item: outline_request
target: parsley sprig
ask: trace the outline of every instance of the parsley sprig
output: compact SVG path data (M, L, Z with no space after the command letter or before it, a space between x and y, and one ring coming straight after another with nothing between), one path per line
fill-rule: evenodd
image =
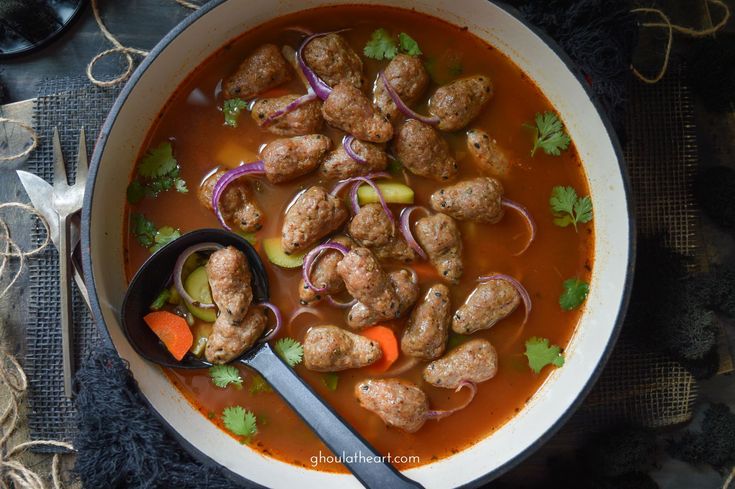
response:
M140 213L131 213L130 231L135 237L141 246L146 248L153 253L175 239L181 236L180 231L169 226L165 226L157 229L154 223L146 218L144 214Z
M560 367L564 365L564 357L560 347L556 345L550 345L549 339L537 337L533 337L526 341L526 348L525 355L528 360L529 366L536 374L540 373L543 368L548 365L552 365L556 367Z
M170 142L163 142L158 146L149 150L143 157L137 167L137 176L129 185L127 189L127 198L130 204L136 204L146 197L156 198L161 192L172 190L181 193L188 193L186 183L180 176L180 167L173 154L173 149Z
M559 156L561 151L567 149L571 141L570 137L566 133L563 124L557 115L553 112L547 111L542 114L538 112L535 117L535 126L528 124L523 124L534 131L534 143L531 152L531 156L534 156L536 151L540 148L548 155Z
M559 303L561 308L566 311L570 311L580 306L585 300L589 292L589 284L576 277L565 280L563 283L563 291L559 299Z
M250 411L246 410L240 406L234 406L223 409L222 418L224 425L229 431L238 436L244 437L249 439L257 433L257 417Z
M552 212L555 215L554 224L561 227L566 227L571 224L577 229L578 223L586 223L592 220L593 216L593 211L592 202L589 196L579 197L573 187L556 186L552 189L552 193L549 202Z
M404 32L399 33L397 43L395 38L384 28L378 28L372 33L371 38L364 47L363 53L366 57L378 60L391 60L400 52L413 56L418 56L422 54L418 44L414 39Z
M233 385L238 388L242 388L243 380L238 369L231 365L215 365L209 368L209 373L214 385L220 388L226 388L230 385Z
M296 340L289 337L279 339L275 344L274 348L276 352L289 366L293 367L301 363L303 356L303 346Z

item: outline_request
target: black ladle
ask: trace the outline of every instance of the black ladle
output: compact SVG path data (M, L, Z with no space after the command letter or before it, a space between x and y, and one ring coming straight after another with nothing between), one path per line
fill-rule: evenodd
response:
M236 360L260 373L274 389L321 439L334 454L351 456L351 461L342 461L363 485L369 488L422 488L420 484L405 477L379 455L373 447L356 432L335 412L265 343L258 343ZM149 306L160 292L167 286L177 259L184 250L198 243L213 242L228 246L233 246L245 253L251 267L254 302L266 301L269 297L268 277L260 257L247 240L233 233L216 229L202 229L188 233L166 245L147 260L133 278L123 301L121 317L124 332L134 349L144 358L163 367L186 369L199 369L207 368L213 365L188 353L180 363L174 359L142 319L149 311ZM365 462L367 457L374 462Z

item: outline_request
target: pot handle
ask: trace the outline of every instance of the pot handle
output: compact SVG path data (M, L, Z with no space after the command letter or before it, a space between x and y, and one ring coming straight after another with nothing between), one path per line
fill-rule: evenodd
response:
M396 469L319 397L280 357L276 355L266 342L242 358L241 362L258 371L292 408L312 429L335 455L342 458L342 462L366 488L414 489L424 487L420 484L404 476ZM345 460L349 455L352 460Z

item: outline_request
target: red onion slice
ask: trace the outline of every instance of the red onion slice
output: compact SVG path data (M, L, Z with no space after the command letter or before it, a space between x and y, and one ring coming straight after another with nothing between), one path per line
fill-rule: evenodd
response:
M380 189L372 179L365 177L353 177L354 184L351 189L349 195L352 207L353 213L357 214L360 209L358 193L358 190L361 186L363 182L371 186L377 195L383 210L389 219L391 223L395 224L395 219Z
M219 179L214 188L212 198L212 206L219 222L226 230L231 230L231 227L226 223L219 206L219 202L222 195L227 186L235 180L245 175L252 174L265 174L264 162L261 160L248 164L242 165L234 169L227 172Z
M214 251L224 248L220 244L212 242L206 242L194 245L184 250L178 257L174 267L173 276L174 286L181 297L187 304L204 309L210 309L216 306L212 303L201 303L193 299L184 288L182 275L183 271L183 266L188 258L195 253L202 251Z
M383 71L379 71L379 76L384 86L390 97L397 107L406 117L415 119L430 125L437 125L439 122L439 118L435 116L426 116L419 114L411 109L400 97L388 80Z
M482 276L478 277L478 281L482 283L492 280L502 280L507 282L514 287L521 297L525 308L525 315L521 327L522 327L526 324L532 308L532 302L529 294L523 285L515 278L505 274L494 274L492 275Z
M313 40L333 33L339 33L348 29L342 29L342 30L327 32L312 34L303 41L296 53L297 61L301 70L314 91L321 100L326 100L333 89L317 75L306 63L303 58L303 51L307 44Z
M293 334L292 327L295 320L300 316L304 314L310 314L316 317L320 321L324 321L325 318L322 311L309 306L301 306L294 311L288 321L286 327L290 334Z
M470 390L470 397L460 405L454 408L446 410L429 410L426 415L427 419L439 420L447 417L467 407L473 400L477 392L477 386L473 382L467 381L461 381L457 388L456 387L455 392L459 392L464 387L468 387Z
M357 299L353 298L352 300L345 302L340 302L335 299L330 295L326 295L326 301L333 307L344 309L352 307L353 305L357 303Z
M387 371L381 376L385 377L394 377L402 374L419 364L419 359L415 357L409 357L399 365L393 367Z
M525 220L530 232L530 236L524 247L518 252L513 255L518 256L524 253L535 239L537 227L534 220L526 207L512 200L503 197L501 200L501 205L514 210L520 214Z
M334 242L328 242L317 246L308 252L305 257L304 260L302 272L302 277L306 286L317 293L326 291L326 287L320 288L317 287L312 283L310 278L311 270L317 258L323 250L332 249L339 251L345 256L350 250L344 245Z
M349 157L358 163L363 164L367 164L367 160L356 153L352 147L352 144L355 139L353 135L345 135L342 140L342 145L345 151Z
M283 324L283 318L281 312L279 308L273 304L269 302L262 302L254 305L264 307L265 309L269 309L273 314L275 318L276 323L274 327L261 339L261 342L265 342L269 341L277 336L281 329Z
M312 101L318 98L316 94L312 92L310 92L299 97L290 103L285 107L278 110L264 119L261 125L263 127L267 127L274 122L274 121L295 110L304 104Z
M335 196L339 194L339 192L349 184L355 182L355 177L351 177L337 182L333 188L330 192L331 195ZM387 178L391 176L386 172L375 172L363 176L362 178L372 179L383 178Z
M414 210L420 209L429 214L429 210L422 206L411 206L403 209L400 214L399 227L404 238L408 244L422 259L427 260L428 258L425 252L415 239L411 230L410 217Z

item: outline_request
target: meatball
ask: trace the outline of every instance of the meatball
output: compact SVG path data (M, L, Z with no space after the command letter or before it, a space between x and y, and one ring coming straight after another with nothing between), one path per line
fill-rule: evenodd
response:
M280 183L295 179L308 173L317 168L331 146L331 140L326 136L319 134L308 135L277 139L267 144L261 151L261 157L264 163L267 179L273 183Z
M417 175L440 181L449 180L456 175L458 168L457 162L451 154L448 143L444 140L440 133L429 125L414 119L409 119L398 129L394 144L396 156L408 170Z
M430 288L423 298L414 309L404 330L401 340L401 350L406 355L423 359L430 360L437 358L444 353L448 337L451 320L451 306L448 286L441 284L436 284Z
M391 258L407 262L415 260L415 252L409 246L401 234L397 232L396 226L390 220L379 203L371 203L362 207L349 223L348 230L350 236L362 246L370 248L378 258L383 259Z
M412 274L407 270L402 270L394 271L389 274L389 280L398 298L399 303L398 310L398 317L402 316L418 299L419 288ZM357 302L351 309L348 314L347 325L354 330L358 330L377 323L384 320L394 319L394 317L384 316L367 306L361 302Z
M279 117L264 127L265 120L276 112L284 109L299 97L298 95L286 95L275 98L266 98L257 100L251 109L251 116L257 124L272 133L281 136L297 136L318 133L322 130L323 124L321 113L321 103L318 99L304 103L297 108Z
M500 148L496 140L492 138L484 131L477 129L472 129L467 132L467 144L468 152L477 163L482 171L489 175L497 177L505 176L509 173L510 167L510 161L504 150Z
M342 278L349 293L361 303L384 318L395 318L399 316L400 302L389 276L383 269L375 255L366 247L356 247L347 253L337 266L337 271Z
M246 179L239 179L230 183L220 197L219 208L224 220L229 223L235 223L244 232L248 233L260 230L263 224L264 214L257 202ZM201 204L209 210L213 210L213 198L214 188L217 182L226 172L226 170L219 170L207 177L198 189L198 198Z
M301 304L306 305L317 302L327 295L336 294L344 290L344 283L339 275L337 271L337 264L342 260L343 254L336 250L327 249L318 256L313 265L310 277L312 284L319 288L327 288L322 292L317 293L307 286L302 279L299 285L299 296ZM343 236L338 236L330 240L343 245L350 249L355 243L349 237Z
M331 195L322 186L313 186L301 194L289 208L285 215L282 230L282 245L284 252L288 254L304 250L340 227L348 217L348 212L342 199Z
M404 103L410 106L417 102L424 93L429 83L429 76L420 58L403 54L398 54L393 58L385 69L384 74L391 86L399 96ZM374 94L374 102L376 106L390 121L394 120L400 113L397 107L388 93L382 80L379 77L375 83Z
M291 76L288 64L282 55L278 47L272 44L266 44L259 47L242 62L235 73L225 79L223 83L223 95L225 99L237 98L250 99L289 80Z
M431 98L429 106L430 113L439 118L438 128L444 131L455 131L461 129L471 122L480 112L484 104L492 98L493 88L490 78L480 75L460 79L439 88Z
M388 158L382 146L354 139L351 145L354 152L361 157L366 160L365 163L359 163L349 156L345 151L342 145L330 152L322 163L320 171L323 176L329 179L345 179L357 176L366 175L370 173L384 170L387 166Z
M342 82L357 88L361 88L363 84L362 61L341 35L333 33L326 36L315 38L304 47L303 54L304 61L320 78L330 86L334 86Z
M317 326L309 329L305 336L303 345L304 351L304 364L308 370L323 372L331 372L364 367L378 361L382 356L382 350L378 342L346 331L336 326Z
M464 304L458 308L452 319L452 330L460 334L470 334L480 330L488 329L501 320L508 316L517 308L521 301L521 297L516 288L506 281L499 279L494 279L478 285L469 296Z
M505 213L502 206L503 186L499 181L490 177L479 177L473 179L460 182L454 185L437 190L430 196L430 204L435 211L447 214L457 220L493 224L499 222Z
M262 311L256 310L248 312L252 299L251 272L245 255L236 248L230 246L213 252L206 265L206 269L213 300L219 311L218 315L208 339L205 354L208 361L215 363L225 363L237 357L254 343L265 328L266 316Z
M362 407L378 415L386 425L396 427L410 433L415 432L421 428L426 421L429 408L428 398L424 392L414 384L408 381L399 379L368 379L357 384L355 388L355 396Z
M376 143L388 142L393 136L393 128L390 122L372 104L360 89L346 83L340 83L334 87L332 91L322 105L322 114L327 123L350 134L361 140Z
M415 224L414 233L418 242L427 254L431 263L443 278L454 284L458 283L463 272L462 253L463 248L461 235L458 227L453 219L445 214L439 213L419 219Z
M496 375L498 366L497 353L489 341L482 339L473 339L453 349L443 357L432 362L424 368L423 377L425 381L435 386L450 389L456 389L464 381L479 383L491 379Z

